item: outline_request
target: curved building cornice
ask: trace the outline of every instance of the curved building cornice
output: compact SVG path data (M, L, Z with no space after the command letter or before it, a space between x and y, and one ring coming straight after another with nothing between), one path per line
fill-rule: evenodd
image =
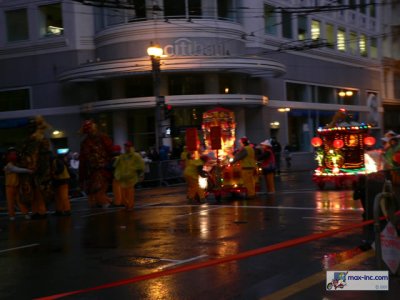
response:
M284 65L276 61L258 57L233 57L227 56L211 57L207 56L203 57L178 57L161 58L161 71L166 73L180 71L184 72L188 70L191 72L227 72L243 73L258 77L276 77L285 73L286 69ZM94 81L101 78L116 77L131 75L139 73L151 72L151 63L149 57L144 58L119 60L103 62L95 62L82 65L72 70L64 72L59 75L59 80L77 82Z

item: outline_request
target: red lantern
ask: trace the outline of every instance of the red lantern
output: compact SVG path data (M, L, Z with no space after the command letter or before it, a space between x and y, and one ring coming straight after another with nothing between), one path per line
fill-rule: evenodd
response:
M400 164L400 152L396 152L392 157L392 159L395 163Z
M318 137L314 137L311 139L311 143L313 147L320 147L322 144L322 139Z
M374 137L370 136L366 137L364 139L364 144L367 146L372 146L376 143L376 139Z
M335 139L333 142L333 147L337 149L339 149L343 147L344 145L344 144L343 140L339 139Z

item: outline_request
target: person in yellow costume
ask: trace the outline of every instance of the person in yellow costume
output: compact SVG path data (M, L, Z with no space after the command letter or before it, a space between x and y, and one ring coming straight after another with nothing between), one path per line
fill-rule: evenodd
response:
M136 152L134 148L132 143L128 141L124 144L125 152L117 157L114 163L114 176L117 181L119 181L121 188L122 203L124 204L127 211L132 211L134 206L135 194L135 185L141 180L143 180L145 165L144 161L140 154Z
M195 200L199 203L203 203L206 201L205 190L199 186L199 176L205 176L205 173L203 171L203 167L208 158L206 155L202 155L200 158L196 158L195 153L189 154L189 158L187 159L184 171L184 177L187 184L187 198L189 203L195 202Z
M57 154L57 157L53 161L52 167L53 179L53 183L55 195L55 209L54 216L71 216L71 206L69 196L69 184L70 176L67 165L65 154Z
M256 188L256 177L255 175L257 164L255 156L255 152L253 148L250 144L248 137L242 137L240 140L240 148L233 158L232 164L236 163L240 161L241 169L241 173L243 184L247 191L247 196L246 194L247 199L255 198L256 194L255 192Z

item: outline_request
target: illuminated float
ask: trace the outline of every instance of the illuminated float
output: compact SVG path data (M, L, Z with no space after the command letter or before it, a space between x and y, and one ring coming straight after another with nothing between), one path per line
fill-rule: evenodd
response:
M375 138L369 135L371 126L367 124L354 121L351 115L347 113L345 109L340 109L333 118L332 122L324 127L318 128L317 132L317 136L311 139L311 143L315 150L315 157L318 166L314 172L313 180L321 190L327 182L333 182L336 188L341 188L345 186L349 183L354 183L357 179L357 175L362 174L366 174L377 171L375 162L366 152L368 148L375 144Z

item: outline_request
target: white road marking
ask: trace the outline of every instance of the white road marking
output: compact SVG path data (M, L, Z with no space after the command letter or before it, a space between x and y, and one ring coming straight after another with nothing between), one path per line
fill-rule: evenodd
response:
M6 249L4 250L0 250L0 253L10 252L11 251L18 250L26 248L28 248L33 247L41 245L37 243L33 244L31 244L18 247Z
M178 265L184 264L190 262L204 258L208 256L209 255L202 255L198 256L184 260L180 260L174 263L173 263L157 268L161 270L177 266Z

